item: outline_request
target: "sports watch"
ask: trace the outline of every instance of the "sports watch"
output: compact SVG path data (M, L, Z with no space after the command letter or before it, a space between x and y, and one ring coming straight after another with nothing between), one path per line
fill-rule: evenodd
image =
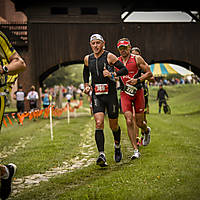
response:
M137 82L137 83L141 83L141 81L138 77Z
M8 73L8 69L7 66L3 66L2 68L3 70L3 74L4 74Z

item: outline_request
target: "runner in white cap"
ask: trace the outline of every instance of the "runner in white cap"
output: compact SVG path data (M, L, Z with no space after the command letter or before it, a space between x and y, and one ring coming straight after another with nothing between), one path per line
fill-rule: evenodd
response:
M115 146L115 162L121 162L122 154L120 148L120 140L121 130L118 124L118 102L116 86L115 77L123 75L127 75L128 71L125 66L121 63L115 55L105 50L104 51L105 42L102 36L98 34L93 34L90 38L90 45L92 49L93 53L85 56L84 61L84 68L83 72L84 84L85 87L84 92L89 95L90 89L92 89L92 104L93 112L96 124L95 137L97 148L99 152L99 156L97 160L97 165L103 167L107 166L104 150L104 131L103 133L104 125L104 121L105 109L107 109L110 127L113 133ZM91 73L92 80L91 87L89 85L89 77ZM120 70L118 72L114 72L114 67L116 67Z

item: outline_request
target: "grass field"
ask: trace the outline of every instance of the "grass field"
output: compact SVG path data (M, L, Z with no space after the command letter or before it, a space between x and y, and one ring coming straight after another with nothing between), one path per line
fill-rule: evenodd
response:
M113 159L114 148L113 147L113 138L111 132L108 127L108 122L106 118L105 123L105 152L109 166L105 169L98 168L95 163L97 152L94 140L94 121L88 116L71 119L71 123L68 125L66 119L54 120L54 141L50 141L49 120L40 120L33 122L25 121L23 127L16 125L13 127L3 128L0 138L0 155L1 161L5 163L12 162L16 163L18 167L16 178L18 180L22 179L26 176L36 174L44 174L50 169L61 167L66 164L69 171L63 174L52 177L47 181L43 181L38 185L23 189L18 194L12 195L11 199L25 200L46 199L53 199L66 200L70 199L81 200L95 199L120 200L198 200L200 195L200 142L199 138L200 120L200 85L181 85L165 87L170 97L168 102L171 107L172 115L158 114L158 104L155 100L157 91L156 87L150 89L150 114L147 116L149 125L152 129L152 134L150 146L140 148L141 158L137 160L131 161L130 158L133 152L130 142L127 135L124 117L120 115L119 119L122 130L122 142L123 159L121 163L116 164ZM88 163L89 158L94 160ZM76 164L81 162L80 167Z

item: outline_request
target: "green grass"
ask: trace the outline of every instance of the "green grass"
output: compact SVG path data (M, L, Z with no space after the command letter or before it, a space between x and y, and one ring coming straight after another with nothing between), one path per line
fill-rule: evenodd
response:
M66 119L58 120L54 119L54 139L52 142L50 136L49 124L49 120L45 120L31 121L26 120L23 127L15 124L15 127L3 128L1 135L0 148L1 151L6 150L5 148L6 146L8 151L13 149L11 148L21 141L26 140L27 136L30 141L26 144L25 148L19 148L17 152L11 155L5 159L0 161L8 163L11 162L15 163L18 167L18 172L16 176L17 178L36 173L43 173L48 169L53 167L57 167L61 165L63 161L68 160L74 157L79 154L79 150L80 134L84 129L85 124L90 120L91 121L89 117L80 117L79 120L73 119L70 120L69 126Z
M31 199L53 199L66 200L70 199L81 200L95 199L118 200L183 200L198 200L200 195L200 142L199 138L200 120L200 85L187 85L183 86L171 86L165 87L168 93L170 98L168 102L172 110L172 115L158 114L158 102L155 101L158 87L150 88L150 114L147 116L148 122L152 129L152 134L150 146L140 148L141 158L138 160L131 161L132 149L126 131L125 121L123 115L120 115L119 119L122 130L122 142L123 159L121 163L117 164L113 161L113 138L108 126L107 118L105 121L105 151L109 165L107 169L101 169L94 163L90 166L61 175L51 179L47 182L43 182L38 186L25 190L18 195L11 198L12 199L26 200ZM56 133L54 142L50 141L49 129L44 127L50 122L46 120L40 120L36 122L32 122L26 121L23 127L16 126L14 127L4 128L0 137L0 150L2 150L7 146L11 146L17 143L21 137L32 137L31 141L27 144L25 148L21 148L17 152L3 160L5 162L15 162L18 166L17 178L36 173L41 173L50 168L61 165L63 160L70 159L79 154L80 133L86 132L85 124L94 122L88 117L74 118L68 126L66 120L67 119L55 120L56 124L54 127Z

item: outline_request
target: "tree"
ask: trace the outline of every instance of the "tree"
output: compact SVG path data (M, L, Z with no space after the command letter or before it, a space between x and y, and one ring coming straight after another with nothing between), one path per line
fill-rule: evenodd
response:
M83 68L83 64L73 64L75 65L70 65L59 68L58 70L51 74L44 80L44 84L49 88L54 86L55 85L60 85L67 86L72 84L73 85L77 87L83 82L82 74Z

